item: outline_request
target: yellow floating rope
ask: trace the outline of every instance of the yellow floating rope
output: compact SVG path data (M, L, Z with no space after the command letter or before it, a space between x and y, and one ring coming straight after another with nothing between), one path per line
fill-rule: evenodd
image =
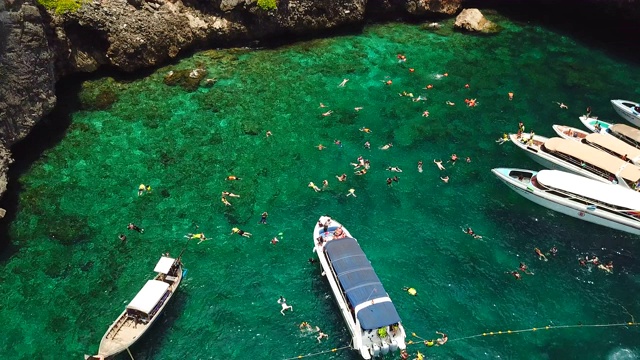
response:
M533 332L540 330L565 329L578 328L595 328L618 327L640 326L640 323L632 321L623 323L603 324L588 324L566 325L557 325L559 326L550 325L525 329L513 330L504 330L494 331L452 339L449 339L448 342L458 341L463 340L481 337L520 333ZM412 336L419 338L421 342L415 342L411 340L407 341L407 345L421 344L423 341L427 341L427 339L421 337L412 332Z
M337 351L345 349L350 348L350 346L343 346L345 347L335 348L315 353L308 354L304 355L301 355L294 357L282 359L285 360L290 360L306 358L323 354L333 352L337 352Z

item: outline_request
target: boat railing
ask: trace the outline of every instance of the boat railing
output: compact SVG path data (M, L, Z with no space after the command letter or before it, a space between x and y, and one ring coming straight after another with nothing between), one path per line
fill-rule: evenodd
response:
M345 297L345 292L335 271L332 264L330 262L330 269L333 276L336 281L337 285L340 289L340 295L343 301L349 308L350 313L351 313L355 320L355 314L352 310L351 312L352 306L349 301ZM326 250L325 252L325 256L326 256L328 260L329 258L326 253Z
M120 317L116 323L111 329L111 331L104 337L109 339L109 335L112 335L110 339L114 339L120 330L125 324L128 319L129 321L129 315L125 313Z
M612 213L618 215L620 215L631 218L634 220L639 221L638 217L628 213L629 211L633 211L633 209L624 208L587 197L555 188L554 188L548 192L550 192L580 203L586 205L595 205L598 209Z
M615 174L611 173L589 163L588 163L581 159L578 159L572 156L567 155L563 153L554 151L550 151L543 146L544 151L549 154L554 156L569 163L584 169L597 175L601 177L609 180L616 179Z

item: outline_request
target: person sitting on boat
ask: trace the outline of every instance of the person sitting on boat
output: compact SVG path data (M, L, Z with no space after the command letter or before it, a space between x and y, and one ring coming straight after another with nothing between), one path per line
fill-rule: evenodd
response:
M396 323L390 326L392 334L392 336L396 336L399 330L399 325L400 324Z
M250 238L252 235L253 234L244 231L236 227L234 227L231 234L237 234L244 237Z
M427 347L431 347L435 346L435 340L425 340L424 343Z
M342 228L343 227L338 227L334 232L334 234L333 234L335 238L342 238L346 236Z
M343 173L342 175L338 176L336 174L336 178L341 182L346 181L347 177L347 175Z
M594 128L595 132L600 133L601 131L601 127L599 123L600 122L596 122L594 126Z

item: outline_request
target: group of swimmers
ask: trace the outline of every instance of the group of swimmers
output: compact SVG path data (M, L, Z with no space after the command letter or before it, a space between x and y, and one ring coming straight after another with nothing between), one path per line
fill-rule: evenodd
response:
M583 258L579 258L579 262L580 266L586 267L587 265L591 265L595 266L599 269L607 272L608 273L612 273L613 271L613 261L608 261L604 264L600 262L599 258L596 256L591 257L591 259L588 255Z

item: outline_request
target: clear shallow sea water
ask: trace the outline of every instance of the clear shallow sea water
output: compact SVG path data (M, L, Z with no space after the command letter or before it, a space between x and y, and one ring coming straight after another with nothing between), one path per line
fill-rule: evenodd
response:
M76 109L64 139L43 154L20 179L19 212L9 230L16 252L4 262L0 280L0 320L5 338L0 347L0 357L11 359L45 358L74 359L95 351L105 330L140 289L162 252L179 253L196 223L209 239L201 244L191 242L183 257L188 276L157 324L132 350L135 359L285 359L349 345L348 335L318 266L306 262L312 255L312 229L320 214L331 214L356 236L398 309L408 333L431 339L437 330L447 332L451 341L443 347L408 346L413 355L419 350L430 359L640 359L638 327L574 328L464 339L483 332L560 325L624 323L640 313L639 239L541 208L511 191L490 173L492 167L539 167L509 143L499 146L494 141L504 132L516 132L518 120L540 135L553 136L552 123L581 127L578 118L588 105L603 119L621 123L608 102L612 98L640 99L639 67L547 29L496 18L505 30L491 37L427 30L418 25L394 24L368 26L362 34L315 40L268 50L231 49L200 52L136 81L93 80L85 83L80 97L109 90L118 100L106 110ZM219 82L190 91L162 82L168 72L203 66ZM578 267L577 258L588 254L615 261L614 274ZM432 159L447 159L452 152L472 159L439 172ZM301 334L297 325L306 320L330 336L319 345L313 334ZM366 176L355 176L349 163L361 155L372 163ZM535 274L518 281L505 272L516 269L523 260ZM556 245L560 253L546 262L537 260L533 248L548 249ZM322 359L358 359L355 353L345 350L312 357ZM387 188L388 165L403 168L399 182ZM281 316L277 298L284 295L295 311ZM241 194L226 208L220 201L221 190ZM327 178L330 187L319 194L306 186L311 181L319 185ZM460 230L468 225L485 238L475 241ZM234 226L254 234L251 240L230 234ZM423 103L397 95L403 91L428 97ZM129 221L146 229L143 235L125 230ZM137 197L139 183L152 185L152 193ZM269 211L268 225L257 224L263 211ZM402 290L405 285L419 290L415 298ZM465 107L465 98L479 101L476 108ZM339 183L334 176L347 172L348 181ZM377 148L391 141L394 146L386 152ZM273 246L269 240L281 232L281 241ZM345 197L349 188L356 189L357 198ZM398 52L407 56L406 64L396 61ZM425 161L423 174L416 170L418 160ZM239 181L225 181L228 174L243 178ZM438 179L446 174L452 179L447 185ZM122 232L129 238L124 244L116 237ZM570 108L562 111L555 102L566 103ZM370 134L358 131L362 126L372 129ZM346 87L336 86L347 77ZM341 139L341 149L332 142Z

